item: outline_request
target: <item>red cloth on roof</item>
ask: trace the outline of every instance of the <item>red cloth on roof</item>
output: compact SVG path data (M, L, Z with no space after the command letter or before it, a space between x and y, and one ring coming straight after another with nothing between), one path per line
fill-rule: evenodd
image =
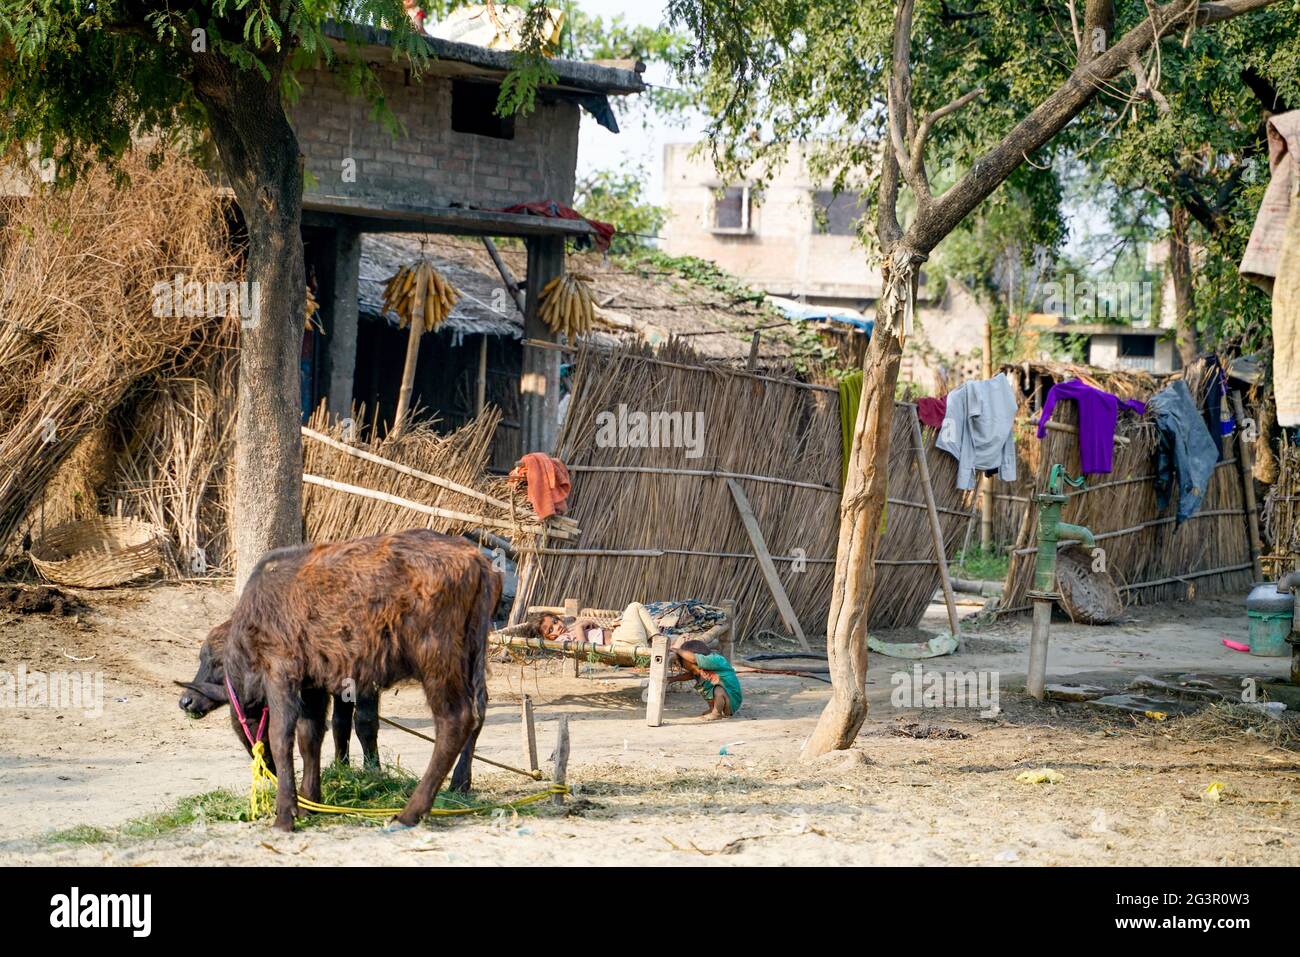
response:
M919 420L924 425L937 430L941 428L946 413L947 395L936 397L924 397L917 400L917 411Z
M584 221L594 229L596 234L594 238L596 248L603 252L608 250L611 241L616 231L615 227L610 223L589 219L569 207L563 206L552 200L512 205L498 211L516 214L530 214L553 218Z
M560 460L545 454L535 452L523 456L509 475L509 480L517 484L526 481L529 501L538 517L544 519L556 514L563 514L566 509L566 499L572 487L566 465Z

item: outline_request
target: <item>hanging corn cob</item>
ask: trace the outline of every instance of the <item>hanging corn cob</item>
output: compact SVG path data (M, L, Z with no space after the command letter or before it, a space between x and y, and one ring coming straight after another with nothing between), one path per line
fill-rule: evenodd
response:
M304 330L314 330L323 335L324 331L323 327L317 317L320 306L315 297L310 286L306 286L306 293Z
M595 303L587 286L592 280L590 276L574 273L566 273L553 279L544 286L541 296L540 317L554 333L566 335L571 343L576 336L589 332L595 322Z
M411 266L402 266L395 275L388 280L384 290L383 310L398 316L400 328L407 328L417 315L423 316L421 332L437 329L449 316L460 295L454 288L429 262L423 260Z

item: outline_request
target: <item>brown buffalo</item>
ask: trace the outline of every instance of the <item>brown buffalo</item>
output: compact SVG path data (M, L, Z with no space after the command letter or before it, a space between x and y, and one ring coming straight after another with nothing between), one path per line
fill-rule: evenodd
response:
M325 696L348 688L385 689L409 678L420 682L432 712L437 742L429 765L397 821L411 827L427 813L457 754L462 757L457 776L469 787L469 762L486 711L486 648L492 613L500 597L500 577L477 547L467 541L426 530L411 530L339 543L276 550L263 557L251 576L232 615L224 657L225 673L252 729L257 727L263 711L269 709L268 747L279 769L275 828L289 831L298 808L293 769L293 738L300 718L321 715L320 723L305 722L309 738L298 742L304 756L304 795L319 794L319 757Z
M332 726L336 763L349 764L350 740L355 716L356 733L362 748L364 767L377 769L380 763L377 740L379 724L379 697L377 689L359 690L354 694L337 693L333 695ZM200 648L199 667L192 681L175 683L184 689L178 701L180 708L193 717L200 718L228 702L223 658L230 627L228 619L211 630ZM235 710L231 708L230 717L236 735L246 749L252 751ZM311 741L319 732L299 726L299 736ZM268 753L265 759L274 774L274 757ZM310 758L304 754L304 763L310 762ZM315 716L302 719L311 721Z

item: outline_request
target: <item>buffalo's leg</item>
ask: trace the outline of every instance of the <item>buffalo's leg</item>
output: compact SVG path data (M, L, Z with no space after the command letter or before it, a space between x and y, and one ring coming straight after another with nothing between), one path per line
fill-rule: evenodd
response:
M364 767L368 769L378 769L380 765L378 745L379 719L379 692L358 695L355 714L356 733L362 748Z
M430 762L419 784L397 819L400 824L410 827L415 825L431 808L437 792L447 775L456 757L464 748L476 720L472 703L462 691L459 695L443 694L445 687L436 687L427 681L425 685L426 696L434 716L436 742Z
M487 704L487 695L486 684L483 684L475 704L475 719L471 727L468 740L461 752L452 775L449 790L467 794L472 789L472 768L474 751L485 720Z
M268 734L277 769L277 779L278 785L274 828L284 831L293 831L293 817L302 812L298 809L294 767L294 736L299 716L298 697L287 693L282 689L268 688L268 705L270 712Z
M302 695L304 706L302 715L297 723L298 746L303 764L301 793L306 799L317 802L321 801L321 753L329 696L324 690L305 690Z
M335 694L333 700L333 709L331 725L335 756L335 763L345 765L349 764L350 750L350 741L352 732L354 704L346 699L341 695Z

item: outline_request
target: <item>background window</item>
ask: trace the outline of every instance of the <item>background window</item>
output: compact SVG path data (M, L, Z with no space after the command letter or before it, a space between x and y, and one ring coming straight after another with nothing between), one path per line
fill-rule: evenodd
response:
M750 192L748 187L728 187L715 191L712 228L716 230L739 231L748 232L750 227Z
M852 192L842 192L837 194L829 190L819 190L814 193L814 216L813 231L818 234L827 235L856 235L858 222L864 212L859 196Z
M453 81L452 95L451 126L453 131L502 139L513 139L515 134L514 116L502 117L495 114L500 88L497 84Z

